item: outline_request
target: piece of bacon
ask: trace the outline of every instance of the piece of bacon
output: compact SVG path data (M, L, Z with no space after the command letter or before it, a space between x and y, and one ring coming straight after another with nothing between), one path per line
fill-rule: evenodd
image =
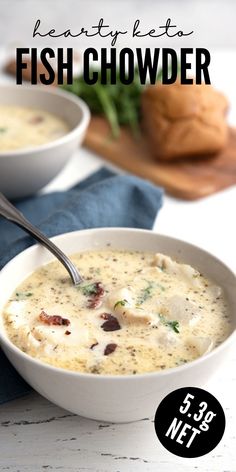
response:
M101 315L100 314L101 318L105 319L104 323L101 326L101 327L104 331L109 332L119 330L121 329L121 327L117 318L114 316L110 314L105 313Z
M48 325L55 325L59 326L63 325L67 326L71 324L70 323L69 319L63 317L59 315L48 315L44 310L40 313L39 317L40 321Z
M99 308L102 304L102 299L99 297L95 297L93 298L88 300L87 308L91 309L95 309Z
M102 304L102 297L103 297L105 292L103 287L102 286L101 282L97 282L93 285L95 285L95 290L93 295L90 296L92 297L88 299L88 303L87 308L94 309L99 308Z
M108 313L104 313L106 312L102 313L101 312L100 316L102 319L107 320L108 320L111 315Z
M31 117L31 120L30 118L29 123L34 124L38 124L43 122L44 120L44 118L42 116L38 115L36 116Z
M104 351L104 355L108 355L114 352L117 347L117 344L113 343L110 343L109 345L108 343Z
M90 347L91 350L93 350L95 346L96 347L98 344L98 342L94 342L96 343L93 343Z

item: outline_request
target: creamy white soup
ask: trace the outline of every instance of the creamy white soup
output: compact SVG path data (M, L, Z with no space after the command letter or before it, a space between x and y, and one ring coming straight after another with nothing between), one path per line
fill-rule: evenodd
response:
M17 149L35 147L55 140L65 135L69 130L68 124L63 120L55 115L43 110L18 106L0 106L0 152L16 150Z
M193 360L205 354L221 343L228 335L231 329L227 304L221 289L189 265L178 263L166 255L141 252L108 250L92 251L75 254L72 259L83 275L83 283L77 287L73 286L62 265L56 261L39 268L22 283L12 295L4 311L5 327L10 340L23 351L40 360L52 365L75 371L100 374L134 374L162 370L178 366Z

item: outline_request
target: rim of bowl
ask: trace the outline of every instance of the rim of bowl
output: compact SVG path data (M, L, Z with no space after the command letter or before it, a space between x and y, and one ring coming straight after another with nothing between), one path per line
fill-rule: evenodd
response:
M61 89L56 87L51 87L47 90L46 86L37 85L33 86L27 85L21 85L19 91L24 90L29 91L33 93L39 90L44 93L49 94L56 96L60 96L65 98L69 101L75 104L80 110L82 115L78 123L74 128L69 131L64 135L47 143L40 145L29 147L21 148L13 150L4 151L0 151L0 159L6 158L10 156L30 155L34 152L42 151L56 147L68 142L79 132L82 134L86 129L90 121L91 115L89 108L85 101L70 92ZM0 87L0 93L2 89L12 89L17 90L17 85L6 84L2 84ZM53 114L53 110L49 112ZM25 106L27 109L27 102Z
M231 344L234 338L236 338L236 329L218 346L208 353L182 365L166 369L166 370L146 372L137 374L121 374L117 375L111 374L100 374L83 372L79 372L51 365L29 355L16 346L8 337L4 329L2 321L0 324L0 341L3 341L13 352L24 360L26 360L40 367L50 371L61 373L67 376L73 376L85 378L96 379L100 381L110 380L115 381L122 381L134 379L143 379L152 377L167 376L183 371L202 363L224 349L226 346ZM126 232L137 232L147 234L151 233L173 241L177 243L182 243L192 248L202 252L202 253L218 262L234 277L236 283L236 276L232 270L223 262L213 254L193 244L189 243L182 239L176 238L160 233L153 232L155 231L136 228L106 227L108 228L94 228L82 230L78 230L65 233L50 238L54 243L59 238L67 237L72 234L76 234L91 232L108 232L108 230ZM14 260L20 257L27 252L33 252L41 244L35 244L22 251L7 263L0 272L0 278L5 270L9 265L14 263ZM0 316L3 316L1 311Z

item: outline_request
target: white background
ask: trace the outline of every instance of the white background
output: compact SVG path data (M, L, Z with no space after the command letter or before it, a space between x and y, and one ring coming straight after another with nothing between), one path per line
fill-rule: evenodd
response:
M82 27L90 26L102 17L115 29L130 28L135 19L141 18L141 24L150 29L164 23L169 17L184 30L194 30L194 35L181 41L181 45L193 47L197 46L209 48L213 47L222 48L236 48L235 22L236 14L236 0L0 0L1 15L0 42L4 45L18 41L26 46L45 44L43 39L36 44L36 40L31 41L33 27L36 19L40 18L45 26L45 31L53 27L62 31L69 28L76 31ZM176 46L176 40L154 39L151 44L148 38L144 38L141 46L146 47L150 45L163 46L164 42L170 46ZM82 48L87 46L87 39L80 38L66 42L69 46L78 44ZM127 40L125 36L120 42L120 46L136 46L135 42L127 44ZM66 47L63 37L54 41L54 45ZM98 45L105 44L104 40L93 39L94 44Z

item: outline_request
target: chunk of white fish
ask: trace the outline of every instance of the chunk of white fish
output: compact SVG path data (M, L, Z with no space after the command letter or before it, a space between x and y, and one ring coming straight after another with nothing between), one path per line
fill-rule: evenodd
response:
M127 288L121 288L117 290L114 290L108 298L108 305L109 307L121 323L131 324L142 324L140 323L146 324L150 323L153 319L153 314L147 312L141 307L137 307L134 300L132 291Z
M27 347L31 348L33 350L39 350L42 346L41 340L39 340L30 332L29 332L26 338L26 343Z
M209 289L211 292L214 298L218 298L218 297L222 296L223 290L222 292L222 288L216 285L213 285L209 287Z
M188 340L188 344L196 349L199 356L205 355L206 354L212 350L214 346L213 340L209 337L195 336L191 336Z
M156 339L158 344L163 347L169 347L174 346L180 342L178 336L172 331L169 328L162 326L159 325Z
M20 301L16 301L14 300L9 303L5 310L5 312L8 316L7 317L8 322L12 323L12 327L16 329L22 326L27 323L27 318L25 315L25 311L26 302L22 300Z
M88 344L90 339L89 336L89 332L85 325L84 327L79 319L73 321L73 323L68 326L64 326L50 325L45 324L36 317L32 331L32 333L36 339L45 342L54 346L57 344L68 346L71 345L71 346L84 345ZM70 332L70 335L65 335L66 330Z
M194 303L181 296L176 294L169 298L166 298L162 303L159 308L160 313L164 315L168 320L177 321L181 324L191 326L198 322L200 315L198 306Z
M201 277L199 272L189 265L185 264L178 263L171 258L163 254L157 253L155 255L153 264L157 266L160 269L171 275L175 275L184 281L188 285L194 287L199 287L201 284Z

